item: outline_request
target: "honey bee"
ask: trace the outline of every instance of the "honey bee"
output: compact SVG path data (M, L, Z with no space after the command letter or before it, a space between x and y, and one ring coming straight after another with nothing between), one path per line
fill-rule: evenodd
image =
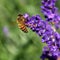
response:
M27 33L28 31L25 23L26 21L26 20L22 14L19 14L17 18L18 27L24 32Z

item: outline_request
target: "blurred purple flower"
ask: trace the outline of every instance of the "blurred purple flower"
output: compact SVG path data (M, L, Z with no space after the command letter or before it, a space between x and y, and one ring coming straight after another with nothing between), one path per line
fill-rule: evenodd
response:
M3 31L6 37L7 36L9 35L9 30L7 26L5 26L3 27Z

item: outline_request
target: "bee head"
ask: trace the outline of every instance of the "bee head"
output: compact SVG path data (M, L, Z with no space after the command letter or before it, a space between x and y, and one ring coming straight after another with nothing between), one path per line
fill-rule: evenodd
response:
M19 21L17 22L21 22L21 21L25 22L25 19L23 15L22 14L18 14L17 20Z
M18 14L18 16L24 16L22 14Z

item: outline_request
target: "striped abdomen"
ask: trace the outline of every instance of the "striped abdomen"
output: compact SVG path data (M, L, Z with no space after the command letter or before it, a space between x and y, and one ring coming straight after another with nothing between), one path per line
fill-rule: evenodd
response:
M28 32L26 27L25 24L20 24L19 22L18 26L21 30L27 33Z

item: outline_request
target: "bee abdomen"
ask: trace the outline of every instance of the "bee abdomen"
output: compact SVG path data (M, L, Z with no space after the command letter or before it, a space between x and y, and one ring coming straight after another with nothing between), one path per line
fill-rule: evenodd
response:
M23 31L27 33L28 32L26 26L24 25L18 24L19 28Z

